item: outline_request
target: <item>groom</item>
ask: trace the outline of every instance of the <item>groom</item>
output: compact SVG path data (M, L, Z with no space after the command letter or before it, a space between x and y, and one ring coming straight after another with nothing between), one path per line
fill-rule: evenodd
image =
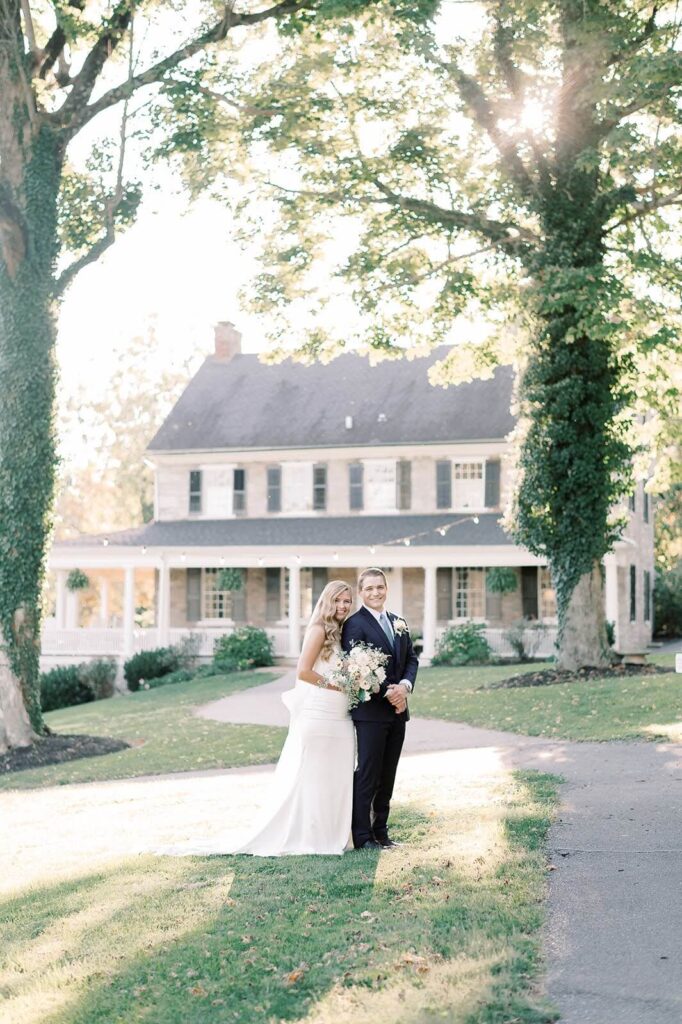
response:
M354 776L352 831L355 848L389 848L396 845L388 835L387 824L396 771L405 735L405 724L408 719L407 696L413 689L419 663L405 621L385 610L387 591L386 577L380 568L368 568L361 572L358 582L358 592L363 606L344 622L342 634L342 647L347 653L356 643L363 643L381 650L390 656L386 666L386 679L379 692L351 711L356 728L358 761Z

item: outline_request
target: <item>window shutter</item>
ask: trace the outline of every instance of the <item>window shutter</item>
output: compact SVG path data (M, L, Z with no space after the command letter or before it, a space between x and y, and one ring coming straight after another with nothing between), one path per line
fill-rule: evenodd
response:
M486 508L497 508L500 504L500 459L494 459L486 461L485 476L485 504Z
M186 590L187 620L190 622L195 622L201 619L201 568L188 568L186 571Z

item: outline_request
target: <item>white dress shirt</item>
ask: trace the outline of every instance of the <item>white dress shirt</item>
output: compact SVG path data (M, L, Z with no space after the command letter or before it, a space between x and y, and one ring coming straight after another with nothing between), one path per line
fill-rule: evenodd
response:
M391 630L392 630L395 636L393 625L385 608L381 612L377 612L363 603L363 607L375 618L381 629L385 632L380 620L382 614L385 614L389 622ZM412 682L408 679L402 679L398 685L403 685L407 688L408 692L412 692Z

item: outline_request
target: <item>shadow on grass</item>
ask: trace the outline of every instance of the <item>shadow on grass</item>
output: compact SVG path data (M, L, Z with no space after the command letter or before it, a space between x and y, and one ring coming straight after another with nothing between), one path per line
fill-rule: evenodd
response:
M231 1021L255 1024L300 1020L330 1024L387 1019L418 1022L443 1019L464 1024L545 1024L556 1017L535 994L544 861L537 849L549 824L551 785L536 793L531 775L519 781L509 815L505 856L470 869L451 857L434 864L429 834L448 823L415 805L399 808L393 833L407 845L392 853L359 852L337 857L140 859L105 872L31 892L0 907L0 923L7 923L2 990L12 1009L11 1024L220 1024Z

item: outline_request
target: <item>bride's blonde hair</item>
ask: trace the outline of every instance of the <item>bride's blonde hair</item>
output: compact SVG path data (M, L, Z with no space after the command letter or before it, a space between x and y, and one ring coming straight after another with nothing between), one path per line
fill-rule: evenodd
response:
M352 587L344 580L333 580L326 584L316 604L311 617L308 628L314 625L320 625L324 628L325 638L321 653L325 658L329 658L336 646L340 645L342 624L335 617L335 601L346 590L353 597Z

